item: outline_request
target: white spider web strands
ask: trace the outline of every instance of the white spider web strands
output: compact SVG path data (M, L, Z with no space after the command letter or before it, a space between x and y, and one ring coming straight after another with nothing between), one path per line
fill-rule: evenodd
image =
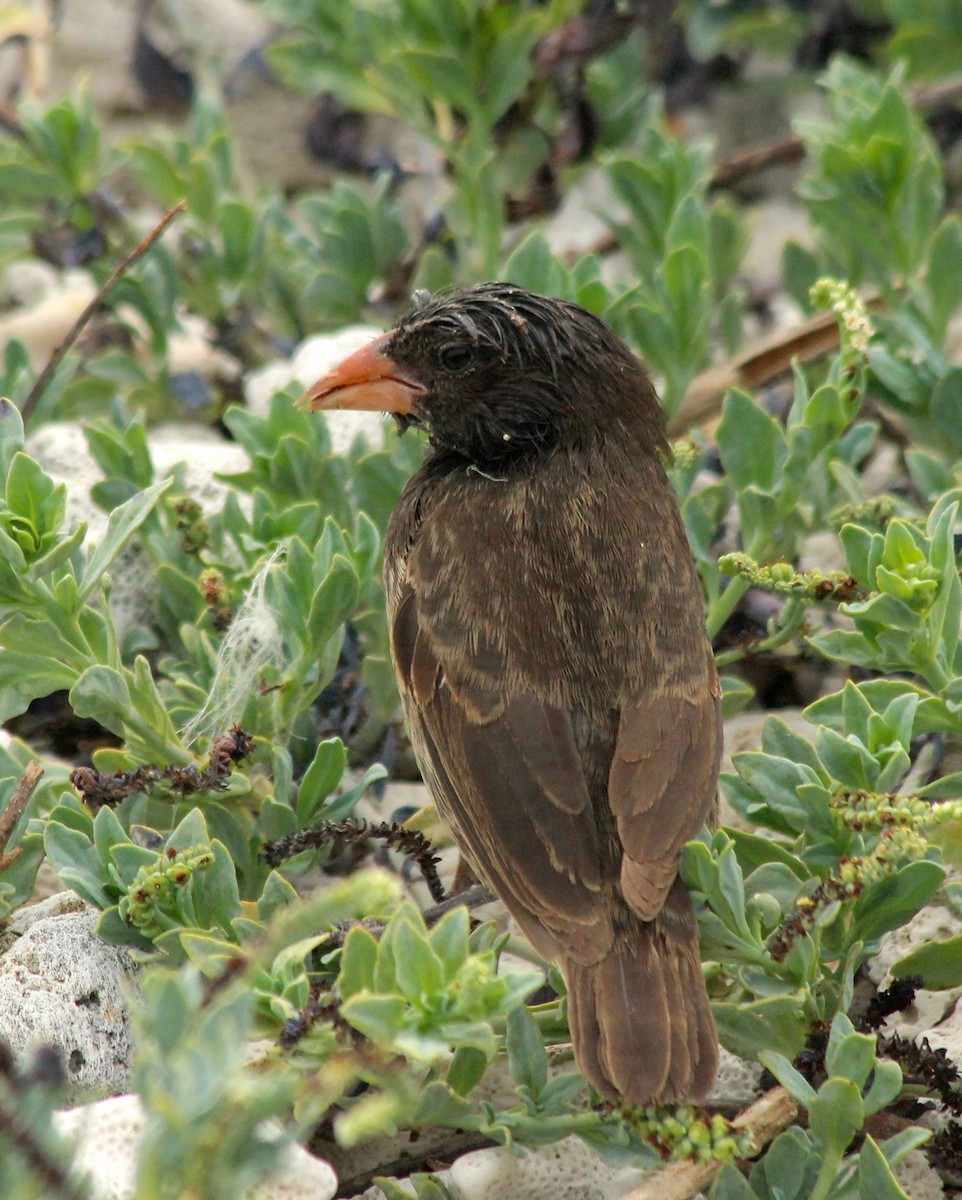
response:
M271 572L286 558L287 542L280 544L259 569L243 602L236 612L218 651L214 676L205 705L182 729L182 739L188 747L203 736L209 739L220 735L240 721L253 690L257 688L263 671L270 666L282 672L287 664L282 631L265 593Z

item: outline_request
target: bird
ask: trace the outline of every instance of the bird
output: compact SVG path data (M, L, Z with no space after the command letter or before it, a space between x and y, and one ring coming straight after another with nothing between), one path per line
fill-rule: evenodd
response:
M432 295L421 291L393 329L356 351L306 390L299 403L306 410L359 409L391 413L402 433L412 425L427 432L427 454L394 507L385 536L384 577L392 654L412 746L429 791L473 869L497 894L540 956L559 965L566 981L568 1018L577 1067L604 1100L635 1105L698 1102L711 1091L718 1067L717 1036L700 961L696 913L678 868L684 845L715 819L721 738L720 687L704 622L701 588L666 467L668 447L662 408L642 362L605 322L572 302L536 294L502 281Z

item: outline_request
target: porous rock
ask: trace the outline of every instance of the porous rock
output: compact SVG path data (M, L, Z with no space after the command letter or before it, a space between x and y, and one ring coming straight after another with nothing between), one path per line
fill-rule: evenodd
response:
M18 1058L39 1046L54 1046L60 1050L68 1079L68 1096L74 1099L123 1091L127 1086L131 1041L124 996L135 984L137 968L125 950L104 943L94 932L99 913L85 905L74 911L70 892L37 905L43 916L24 909L15 918L22 930L0 959L0 1030Z
M55 1114L54 1120L58 1133L78 1138L75 1163L80 1172L88 1174L92 1200L126 1200L135 1196L138 1153L145 1123L145 1116L139 1096L124 1095ZM312 1156L296 1143L290 1143L284 1150L281 1161L272 1177L246 1193L245 1200L332 1200L337 1190L337 1179L329 1164Z
M902 1011L891 1016L884 1027L886 1033L896 1032L907 1038L931 1035L931 1044L945 1046L954 1060L962 1050L962 1012L956 1017L957 1002L962 993L962 988L940 990L918 989L912 1004ZM887 988L892 982L891 967L918 947L962 934L962 919L946 907L936 903L923 909L904 925L886 935L877 954L869 964L870 976L879 988Z
M718 1075L708 1103L729 1108L745 1108L754 1102L760 1094L760 1082L763 1069L760 1063L744 1060L720 1047Z
M579 1138L573 1136L548 1146L538 1147L519 1155L501 1146L468 1153L456 1161L447 1173L445 1182L453 1200L537 1200L618 1200L639 1183L645 1173L637 1168L613 1168L608 1166Z
M940 1176L928 1162L923 1151L916 1150L907 1155L905 1159L894 1168L894 1174L903 1191L913 1200L942 1200L946 1194Z
M64 890L62 882L54 894L35 903L27 904L15 910L0 929L0 958L4 955L31 927L41 921L67 914L90 911L90 906L76 893L71 890Z

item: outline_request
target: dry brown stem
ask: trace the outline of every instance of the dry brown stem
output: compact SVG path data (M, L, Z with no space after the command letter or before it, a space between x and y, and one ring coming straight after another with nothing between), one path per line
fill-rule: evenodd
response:
M6 854L6 848L44 772L39 762L31 762L26 768L0 818L0 872L18 858L22 851L18 848Z

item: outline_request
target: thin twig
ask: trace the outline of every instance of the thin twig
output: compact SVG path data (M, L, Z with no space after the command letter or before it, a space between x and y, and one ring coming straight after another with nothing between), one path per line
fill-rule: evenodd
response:
M17 1112L0 1099L0 1132L11 1150L19 1156L42 1182L45 1195L51 1200L84 1200L83 1194L76 1189L67 1172L49 1153Z
M9 866L23 852L19 847L9 853L4 852L44 772L39 762L31 762L26 768L0 818L0 872Z
M737 154L718 164L714 172L709 186L712 190L727 188L769 167L794 163L803 160L805 149L803 139L795 134ZM954 75L931 86L919 88L910 93L909 100L913 108L923 112L954 103L962 96L962 76Z
M21 1114L30 1107L26 1102L26 1081L17 1074L11 1048L0 1039L0 1132L0 1145L18 1155L42 1183L45 1195L52 1200L83 1200L83 1196L70 1178L68 1170L57 1160L56 1153L43 1143L33 1128L23 1118Z
M725 189L770 167L796 163L804 157L805 150L803 140L796 135L790 135L736 154L716 165L709 184L709 191Z
M687 1161L670 1165L657 1172L625 1196L624 1200L686 1200L706 1190L724 1166L719 1160L705 1163ZM766 1093L731 1122L734 1131L750 1134L757 1153L792 1123L798 1114L798 1106L784 1088L778 1087Z
M348 819L343 821L322 821L315 827L305 829L267 843L262 850L262 856L270 866L276 867L282 862L308 849L319 848L336 839L345 840L350 843L371 839L380 839L413 858L420 870L433 900L438 903L445 901L445 890L437 872L436 865L439 860L429 839L422 833L394 822L371 823L362 820Z
M202 769L193 764L184 765L174 764L161 768L153 764L145 764L133 771L121 772L108 776L88 767L80 767L71 772L70 781L78 790L88 808L95 813L105 806L114 807L130 795L150 791L155 785L162 785L176 796L187 796L202 791L224 791L234 766L252 754L254 746L252 737L235 724L229 732L213 741L207 767Z
M60 363L111 290L130 268L135 263L147 252L162 235L173 221L186 208L186 201L182 200L170 209L148 234L120 263L101 286L95 295L79 316L67 334L56 347L25 400L20 414L25 424L51 381Z
M436 923L448 912L458 907L464 907L470 910L495 901L498 897L488 888L482 884L477 884L459 894L454 895L435 905L423 910L422 915L425 922L429 927Z

